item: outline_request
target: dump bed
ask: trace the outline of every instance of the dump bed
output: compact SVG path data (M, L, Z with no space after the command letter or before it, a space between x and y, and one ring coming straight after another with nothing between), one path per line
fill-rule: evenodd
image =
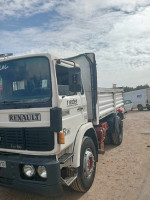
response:
M66 59L76 63L80 66L82 79L83 86L86 97L87 103L88 120L93 122L95 125L99 124L99 120L110 114L116 112L117 108L123 107L123 89L113 88L115 89L102 88L98 88L97 85L97 79L101 79L97 75L97 71L95 55L94 53L85 53L87 54L83 54L73 57Z
M98 116L96 116L100 119L101 119L110 114L116 112L116 110L122 107L123 107L124 104L123 99L123 89L113 88L98 88Z

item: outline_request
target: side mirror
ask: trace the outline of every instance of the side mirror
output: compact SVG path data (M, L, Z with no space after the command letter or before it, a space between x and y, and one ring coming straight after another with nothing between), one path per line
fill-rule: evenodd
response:
M73 67L75 68L70 68L69 71L69 90L72 92L81 92L82 86L81 76L81 72L80 68Z
M51 126L50 124L51 130L51 131L56 132L58 132L62 130L62 109L57 107L50 109L50 122Z

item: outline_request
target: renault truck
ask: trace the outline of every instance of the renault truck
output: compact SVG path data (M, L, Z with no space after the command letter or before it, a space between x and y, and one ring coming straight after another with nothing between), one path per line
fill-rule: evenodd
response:
M96 171L96 165L99 153L104 153L104 144L108 144L121 145L123 137L123 89L119 88L99 88L96 81L102 77L97 75L96 61L94 53L86 53L68 58L60 58L47 53L21 56L13 56L11 57L6 54L2 55L0 61L0 186L8 187L51 197L61 196L63 193L63 185L70 187L74 190L81 192L87 192L90 188L94 180Z

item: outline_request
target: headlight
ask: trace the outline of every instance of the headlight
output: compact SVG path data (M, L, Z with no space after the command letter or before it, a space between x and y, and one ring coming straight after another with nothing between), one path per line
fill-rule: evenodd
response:
M38 173L40 177L45 178L47 178L47 172L45 167L43 166L39 166L37 170Z
M28 177L30 177L34 176L35 172L35 169L33 165L24 165L23 170L24 174Z

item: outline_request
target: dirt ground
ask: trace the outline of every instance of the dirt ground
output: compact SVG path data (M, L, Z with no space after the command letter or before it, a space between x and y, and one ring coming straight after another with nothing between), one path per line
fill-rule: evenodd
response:
M119 200L150 200L150 111L145 111L140 112L138 111L132 111L126 114L126 117L124 121L124 135L123 142L119 147L111 146L106 146L105 149L106 151L104 155L99 155L99 162L97 163L97 167L96 176L92 187L87 193L83 194L75 192L68 188L64 188L65 192L63 197L56 199L61 200ZM0 200L48 200L48 198L41 197L35 195L12 190L5 188L0 187Z

